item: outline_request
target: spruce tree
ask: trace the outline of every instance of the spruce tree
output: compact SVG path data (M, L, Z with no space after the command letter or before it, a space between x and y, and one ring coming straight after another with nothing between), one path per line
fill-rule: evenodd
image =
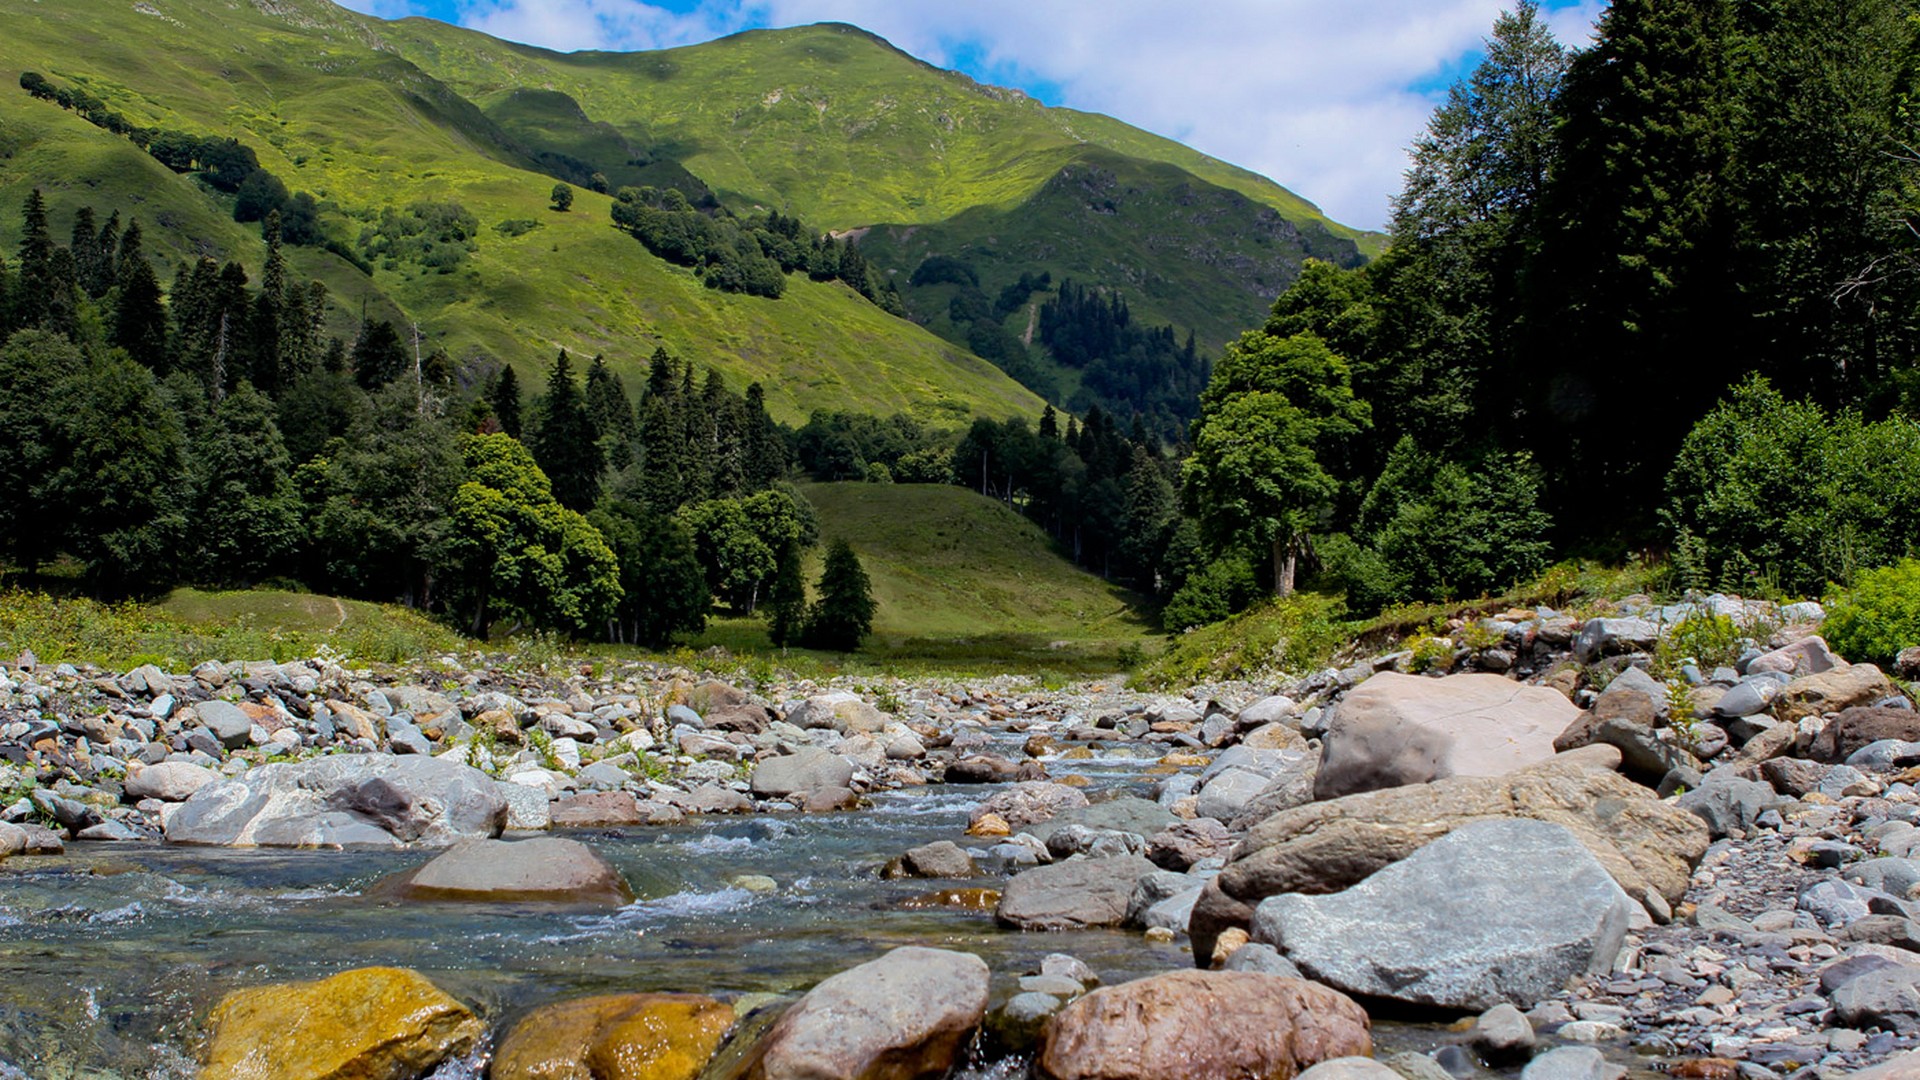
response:
M511 366L504 366L493 382L488 393L488 399L501 431L517 439L521 438L523 427L521 394L516 374Z
M411 366L410 357L394 326L385 320L376 321L369 319L363 321L360 334L353 347L352 364L356 379L363 388L371 392L395 380Z
M588 368L585 379L585 404L599 437L602 454L608 467L617 472L632 462L634 441L638 435L636 415L620 380L605 363L604 357L596 355Z
M30 190L22 208L22 237L19 248L19 281L14 290L12 324L17 329L41 328L47 320L54 283L53 255L55 248L49 233L45 201L38 187Z
M801 566L801 550L798 542L790 542L781 546L776 555L775 570L765 605L770 639L774 645L784 648L798 641L805 624L807 612L806 593Z
M123 231L118 210L110 212L105 223L101 225L95 248L100 262L96 269L100 277L99 285L102 295L117 282L119 273L115 255L119 247Z
M142 232L136 220L130 223L121 241L117 259L120 274L113 326L113 344L123 349L135 360L159 372L167 369L167 314L162 302L160 287L152 266L142 253Z
M810 609L804 633L804 642L811 647L850 652L857 649L862 639L870 633L876 606L871 591L870 581L857 555L844 539L833 541L828 551L817 589L819 598Z
M534 458L551 483L554 498L565 508L583 512L592 507L599 497L604 462L597 441L597 433L579 386L575 383L569 354L562 348L551 371L545 393L537 408L536 426L528 444Z
M280 217L277 209L267 213L263 234L267 243L267 257L262 269L261 287L253 302L249 320L251 336L250 359L253 385L270 396L276 395L289 381L282 352L283 325L286 321L288 304L287 266L281 247Z
M742 422L742 435L745 480L748 490L756 491L766 488L785 476L788 466L787 446L778 427L766 409L764 391L760 383L754 382L747 387Z
M78 286L91 298L100 299L114 283L113 278L104 271L113 264L110 254L104 256L100 249L101 239L92 206L84 206L76 210L69 247L74 254Z

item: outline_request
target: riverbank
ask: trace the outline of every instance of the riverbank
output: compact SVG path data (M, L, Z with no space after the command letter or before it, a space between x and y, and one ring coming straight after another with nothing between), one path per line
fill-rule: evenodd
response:
M981 1076L1067 1067L1046 1051L1073 1023L1045 1021L1086 990L1194 966L1313 977L1371 1010L1376 1055L1407 1077L1566 1067L1554 1047L1594 1048L1613 1067L1707 1076L1844 1075L1912 1048L1920 934L1908 906L1920 804L1905 768L1920 757L1920 714L1888 675L1829 656L1811 635L1819 613L1716 600L1683 609L1633 603L1589 621L1540 610L1500 613L1409 649L1279 684L1218 684L1157 696L1109 682L1050 688L1032 680L809 680L636 664L544 673L443 656L426 665L354 670L330 660L210 664L182 673L47 667L21 656L0 687L0 816L44 854L0 863L0 1059L33 1076L78 1069L186 1075L212 1051L214 1006L233 991L379 965L419 970L481 1019L468 1069L534 1010L598 992L670 991L712 994L739 1013L736 1053L761 1030L753 1015L893 946L925 945L984 957L991 974L983 1037L967 1044ZM637 899L608 911L391 901L374 887L463 837L532 835L534 829L581 839L622 874ZM1694 663L1674 684L1648 677L1675 625L1718 613L1755 634L1721 671ZM1363 901L1363 922L1414 909L1382 949L1315 947L1312 927ZM1492 1046L1487 1036L1451 1024L1500 1002L1521 1005L1530 1052ZM1527 884L1534 844L1596 869L1584 894ZM1484 938L1501 882L1524 889L1493 963ZM1051 953L1071 954L1090 968L1084 982L1030 983ZM1215 1034L1228 1060L1245 1034L1225 1023Z

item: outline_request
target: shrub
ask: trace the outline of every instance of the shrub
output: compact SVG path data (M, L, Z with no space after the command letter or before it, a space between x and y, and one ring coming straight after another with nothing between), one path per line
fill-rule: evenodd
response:
M1262 594L1252 562L1245 553L1235 551L1215 560L1189 576L1183 586L1171 597L1162 613L1162 625L1169 633L1178 633L1189 628L1216 623L1243 609Z
M1829 596L1829 614L1823 628L1830 645L1849 659L1889 664L1903 648L1920 645L1920 560L1908 559L1896 565L1860 573L1851 589Z

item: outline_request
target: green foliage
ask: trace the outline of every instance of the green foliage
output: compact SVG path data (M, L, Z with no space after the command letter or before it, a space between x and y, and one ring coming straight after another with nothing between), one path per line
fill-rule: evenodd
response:
M264 578L291 557L304 539L301 503L290 476L291 462L274 420L273 403L244 383L220 401L191 444L196 529L203 536L197 554L196 577L201 581L245 585Z
M1271 678L1286 672L1296 674L1326 665L1338 648L1350 639L1352 628L1344 619L1344 605L1337 599L1303 591L1283 599L1269 600L1221 622L1206 626L1175 638L1161 656L1145 664L1136 683L1146 689L1169 689L1218 680Z
M617 638L653 648L664 648L678 636L699 633L705 626L711 599L692 538L675 517L655 514L637 504L622 500L606 500L588 518L601 533L618 560L622 596L614 615L622 632Z
M568 212L572 205L574 197L572 186L560 182L552 187L550 195L550 201L553 209L558 212Z
M391 271L406 262L447 275L459 268L478 247L479 222L474 214L459 202L420 200L400 209L389 206L382 209L376 219L362 230L358 243L363 257Z
M1177 633L1223 620L1259 599L1262 593L1252 557L1243 550L1235 549L1207 563L1196 572L1189 574L1182 585L1169 599L1161 614L1162 625L1170 633Z
M605 464L598 442L599 435L580 387L575 381L569 355L563 348L550 371L545 395L538 400L532 431L527 442L533 458L550 481L555 499L568 510L583 511L592 507L599 497L601 477Z
M1689 661L1698 664L1705 673L1722 666L1732 667L1742 652L1758 634L1740 629L1727 615L1694 614L1672 626L1662 638L1655 651L1654 672L1661 678L1671 680L1679 678L1681 665Z
M1906 559L1894 565L1860 572L1852 586L1828 596L1828 615L1822 629L1828 641L1838 652L1852 660L1889 665L1902 650L1920 644L1920 560Z
M1689 432L1667 479L1668 504L1662 516L1684 546L1688 574L1745 586L1762 574L1786 591L1804 594L1821 591L1828 582L1848 583L1863 569L1888 565L1920 550L1920 423L1896 417L1873 423L1850 411L1832 415L1812 402L1789 402L1763 378L1745 381Z
M775 646L784 648L798 640L804 627L807 611L807 596L801 569L801 550L797 543L782 545L776 557L776 568L767 599L767 617L769 638Z
M616 558L599 533L578 513L564 508L554 499L548 482L521 443L503 434L463 437L461 448L470 478L454 493L445 548L449 577L465 602L476 634L487 628L490 612L501 612L534 627L585 634L603 626L623 595Z
M876 609L870 581L856 553L845 540L837 540L829 545L823 570L817 586L818 598L808 610L802 639L809 647L848 652L854 651L871 631Z

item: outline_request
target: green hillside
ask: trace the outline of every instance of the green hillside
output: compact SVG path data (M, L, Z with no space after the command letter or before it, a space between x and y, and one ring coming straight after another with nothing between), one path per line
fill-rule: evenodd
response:
M455 273L441 274L403 263L365 278L343 260L308 248L294 251L295 271L324 280L337 299L335 332L347 332L366 302L371 314L418 322L429 343L445 345L458 360L505 359L533 377L559 348L606 356L632 386L655 346L718 368L737 386L762 379L774 415L792 421L819 407L912 412L933 420L1037 413L1040 402L987 363L869 304L844 287L795 278L780 301L707 290L690 271L666 264L609 225L609 199L583 190L569 214L547 208L553 177L536 172L538 152L444 84L379 46L378 24L316 0L237 8L214 0L167 0L131 6L94 0L51 6L24 0L0 0L6 38L0 73L0 246L17 242L18 208L29 186L46 188L55 233L62 235L78 205L139 215L149 229L148 252L171 259L206 253L259 267L264 252L256 228L233 223L230 198L164 168L125 140L13 87L21 71L34 70L92 93L134 123L239 138L289 187L321 198L334 232L350 242L380 209L423 199L459 201L481 221L477 250ZM498 231L504 222L538 223L517 236Z
M856 549L871 579L878 606L875 629L883 644L898 648L907 640L963 642L1013 641L1033 650L1061 640L1082 643L1138 640L1149 633L1129 594L1063 559L1039 527L1000 503L961 488L939 485L837 483L804 485L802 489L818 511L823 541L845 539Z

